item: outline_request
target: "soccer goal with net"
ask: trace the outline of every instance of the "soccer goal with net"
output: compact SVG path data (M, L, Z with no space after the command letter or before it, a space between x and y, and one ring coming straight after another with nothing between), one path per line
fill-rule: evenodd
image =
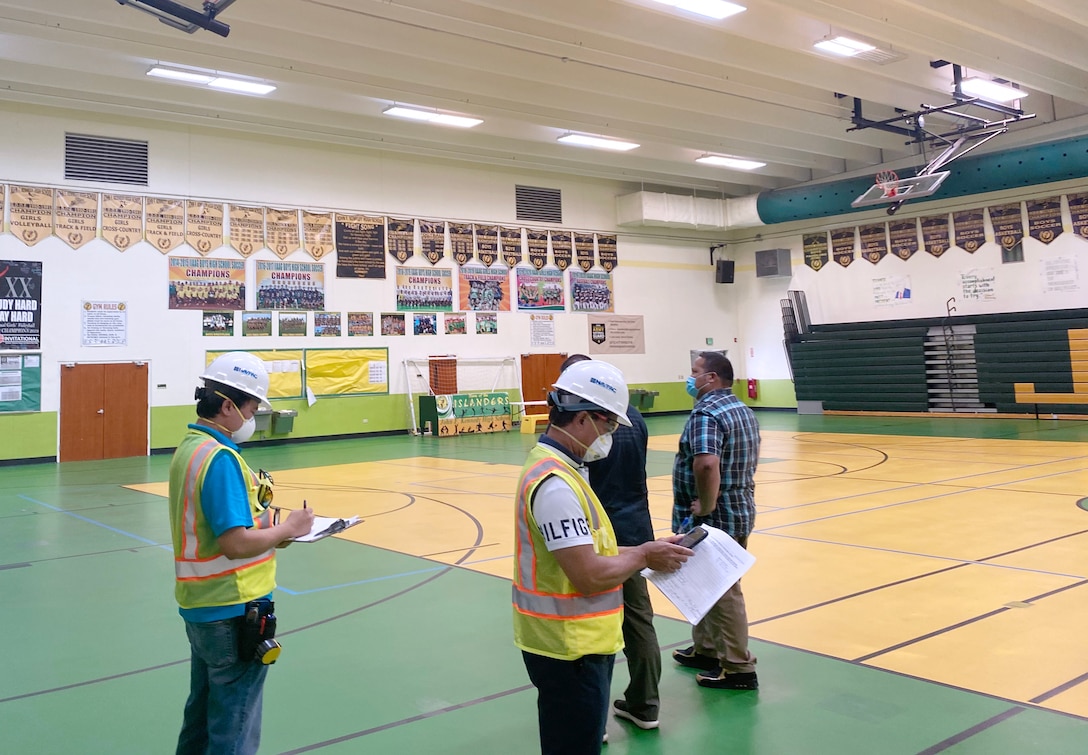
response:
M410 420L409 433L420 434L421 430L417 412L418 396L429 396L505 392L509 395L520 394L521 386L518 360L513 357L462 357L454 355L405 358L404 363L407 386L407 397Z

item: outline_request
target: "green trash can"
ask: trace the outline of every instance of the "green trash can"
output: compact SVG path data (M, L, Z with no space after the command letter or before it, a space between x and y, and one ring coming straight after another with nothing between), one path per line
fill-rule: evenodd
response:
M297 410L278 410L273 412L272 431L275 434L283 434L292 432L294 421L298 414Z

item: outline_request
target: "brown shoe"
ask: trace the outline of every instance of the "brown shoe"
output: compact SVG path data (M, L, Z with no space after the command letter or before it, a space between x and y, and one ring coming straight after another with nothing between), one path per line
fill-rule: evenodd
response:
M758 689L758 681L756 672L739 672L729 673L725 672L719 667L695 675L697 684L704 687L717 689L750 690Z

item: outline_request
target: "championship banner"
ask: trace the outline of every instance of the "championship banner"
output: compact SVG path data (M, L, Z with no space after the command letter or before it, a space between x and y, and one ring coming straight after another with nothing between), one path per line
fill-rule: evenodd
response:
M178 257L169 257L169 286L168 291L169 309L210 310L224 311L229 310L245 310L245 262L240 260Z
M10 213L9 230L27 246L32 246L52 234L53 226L53 210L54 198L52 189L32 187L9 186L9 209Z
M147 198L146 203L145 239L163 254L167 254L185 242L185 212L183 199Z
M286 262L257 260L256 267L256 305L258 310L308 310L319 311L325 309L324 292L324 265L320 263L290 263Z
M509 272L505 270L491 270L478 266L467 266L461 269L459 291L459 309L469 311L510 311L510 283Z
M387 234L386 234L388 253L401 263L405 262L414 255L414 220L408 219L387 218Z
M518 267L515 272L517 277L517 306L519 310L534 310L565 311L563 278L563 272L557 269L537 270L524 267Z
M950 248L949 236L949 225L947 213L938 215L922 217L920 222L924 247L926 252L938 258Z
M571 312L614 312L614 295L611 274L602 272L584 272L573 269L570 274Z
M1006 204L988 207L991 223L993 227L995 240L1005 249L1011 249L1021 242L1024 234L1023 229L1022 210L1020 202Z
M396 267L396 293L397 311L453 312L453 278L451 269L403 267Z
M803 235L803 252L805 265L818 272L829 261L828 240L828 235L826 231L820 233Z
M280 210L268 208L265 212L267 244L278 257L282 260L301 248L298 210Z
M1049 244L1063 232L1061 209L1061 195L1026 201L1028 215L1029 235L1033 238L1045 244Z
M522 240L523 232L523 228L516 228L500 227L500 240L503 259L509 268L513 269L521 263L523 258L523 245ZM489 266L487 262L481 258L481 260L484 264Z
M579 267L583 272L587 272L594 267L594 236L591 234L576 234L574 236L574 243L577 262Z
M903 260L908 260L919 250L917 219L911 219L888 222L888 228L892 253Z
M847 267L855 260L855 244L856 228L851 227L847 228L834 229L830 231L832 254L836 262L843 267Z
M333 217L331 213L313 213L306 210L302 210L303 245L305 252L311 256L315 261L319 261L327 254L334 250Z
M39 350L41 346L41 317L42 261L0 261L0 350Z
M979 209L963 211L953 212L953 217L955 245L970 253L974 252L986 241L983 218L983 211Z
M102 218L101 231L103 239L122 252L141 239L143 235L143 223L144 203L143 196L104 194L101 201L102 207Z
M539 230L527 229L528 259L533 268L537 270L543 269L547 262L548 232Z
M1088 193L1075 193L1067 195L1067 200L1071 218L1073 233L1082 238L1088 238Z
M359 215L343 215L338 213L335 217L336 261L336 277L344 278L385 279L385 232L386 228L384 218Z
M188 200L186 204L186 243L204 257L224 244L224 213L222 204L218 203Z
M244 257L248 257L265 246L265 239L264 208L229 205L229 237L231 246Z
M551 234L551 242L553 261L560 271L564 271L571 265L572 259L572 238L570 232L557 232Z
M860 241L861 255L868 261L875 265L879 263L888 253L887 229L884 223L861 225L858 229Z
M78 249L96 237L98 225L98 193L80 192L58 189L55 196L55 210L54 233L74 249Z
M472 261L474 253L473 227L470 223L448 223L451 256L457 265L462 267Z
M588 354L645 354L645 338L644 317L640 315L602 315L588 315L589 339Z
M485 266L490 268L498 258L499 252L499 227L494 225L475 225L474 245L477 257Z
M431 264L435 265L445 257L445 221L431 221L419 220L422 256Z
M600 265L606 272L611 273L614 268L618 265L617 248L617 237L614 235L597 235L597 243L598 261Z

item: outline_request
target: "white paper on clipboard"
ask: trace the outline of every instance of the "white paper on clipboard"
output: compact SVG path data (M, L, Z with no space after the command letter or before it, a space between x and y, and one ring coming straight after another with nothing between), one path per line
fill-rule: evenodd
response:
M697 624L717 601L755 564L755 557L743 548L726 533L715 527L703 527L709 535L693 549L694 555L675 572L667 573L644 569L641 574L659 589L691 624Z

